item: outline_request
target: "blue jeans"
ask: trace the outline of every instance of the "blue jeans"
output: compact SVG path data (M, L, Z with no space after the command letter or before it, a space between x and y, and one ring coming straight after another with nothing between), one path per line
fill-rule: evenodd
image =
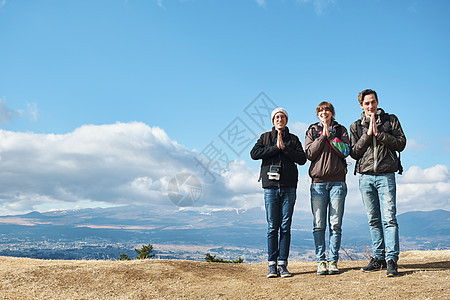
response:
M373 255L378 259L382 259L398 261L399 252L399 234L398 225L396 217L396 182L394 173L387 173L385 174L379 174L375 175L361 174L359 180L359 187L364 205L366 209L373 246Z
M266 216L268 225L267 237L268 247L268 257L269 265L281 265L287 265L287 261L289 254L291 235L291 228L292 218L296 197L296 188L280 188L278 189L264 189L264 196L266 212ZM279 233L279 241L278 238L278 231Z
M326 182L322 183L312 183L310 187L311 203L311 207L313 215L313 232L317 262L326 261L326 256L325 251L326 247L325 238L325 232L328 222L329 232L329 250L328 261L339 261L339 252L341 241L342 230L341 229L345 203L345 198L347 194L347 186L345 182Z

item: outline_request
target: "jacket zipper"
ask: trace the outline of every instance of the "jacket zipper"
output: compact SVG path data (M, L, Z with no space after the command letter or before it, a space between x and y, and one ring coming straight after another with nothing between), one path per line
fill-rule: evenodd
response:
M377 143L375 135L373 135L373 147L374 147L373 151L374 167L374 173L378 172L377 171L378 164L377 159L377 154L378 150L377 147Z

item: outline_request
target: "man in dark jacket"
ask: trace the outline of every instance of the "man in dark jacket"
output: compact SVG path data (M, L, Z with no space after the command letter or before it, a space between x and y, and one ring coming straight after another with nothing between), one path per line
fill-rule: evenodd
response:
M268 227L267 239L268 243L268 258L269 270L267 277L277 277L279 272L281 277L287 277L291 275L287 269L287 262L289 254L290 242L291 235L290 231L294 207L296 199L296 192L298 177L298 172L296 164L303 165L306 161L306 157L301 144L297 136L290 133L286 126L288 119L288 113L282 108L276 108L271 115L271 119L274 126L271 131L262 134L250 152L252 159L256 160L262 159L260 178L262 181ZM280 236L278 241L278 231Z
M362 268L363 271L374 271L387 267L387 277L398 275L399 239L398 225L396 217L396 189L395 172L402 170L396 151L400 152L406 147L406 139L399 121L395 115L388 114L378 107L378 99L375 91L367 89L360 93L358 97L361 108L364 110L360 119L351 124L350 129L351 157L356 160L356 172L360 173L359 182L359 187L368 217L373 247L373 256L368 265Z

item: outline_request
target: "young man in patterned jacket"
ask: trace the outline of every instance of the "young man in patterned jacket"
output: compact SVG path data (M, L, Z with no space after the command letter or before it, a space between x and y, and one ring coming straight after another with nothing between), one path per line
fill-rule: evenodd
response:
M313 215L313 234L315 246L316 258L318 264L317 275L338 274L339 270L337 266L341 241L342 231L341 229L344 211L345 199L347 192L346 178L347 166L345 159L349 154L349 138L346 128L338 123L335 119L335 111L333 105L329 102L324 101L317 106L316 112L319 122L310 125L306 133L305 142L305 150L307 157L311 162L309 173L312 180L310 188L311 208ZM325 232L328 224L329 233L329 244L328 267L327 265Z

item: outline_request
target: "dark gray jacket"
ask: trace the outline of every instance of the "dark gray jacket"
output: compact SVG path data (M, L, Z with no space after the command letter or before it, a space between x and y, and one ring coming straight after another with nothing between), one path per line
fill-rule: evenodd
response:
M363 174L369 174L392 173L399 170L400 163L396 151L400 152L403 151L406 145L406 139L399 121L395 115L385 113L383 109L378 108L376 115L376 119L377 129L379 133L378 137L367 135L368 128L370 123L370 118L366 118L363 111L360 119L351 124L350 129L350 153L351 157L357 160L356 168L356 172Z

